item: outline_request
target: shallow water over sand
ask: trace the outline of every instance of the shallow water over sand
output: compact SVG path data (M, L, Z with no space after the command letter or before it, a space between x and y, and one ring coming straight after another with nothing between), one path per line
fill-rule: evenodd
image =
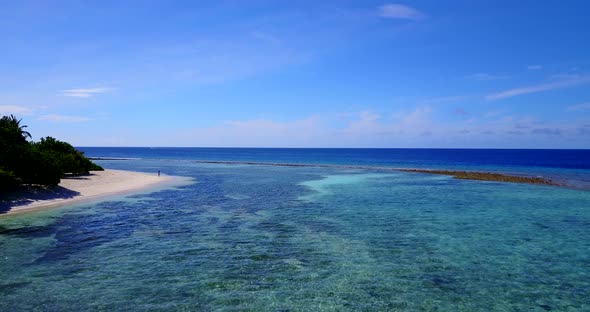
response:
M158 169L167 174L194 177L197 183L87 206L78 206L0 218L0 311L57 310L61 311L94 310L228 310L277 311L416 310L461 311L554 310L588 311L590 305L590 192L544 186L456 180L449 177L397 172L386 173L328 168L298 168L196 164L188 161L135 160L102 162L109 168L152 172Z

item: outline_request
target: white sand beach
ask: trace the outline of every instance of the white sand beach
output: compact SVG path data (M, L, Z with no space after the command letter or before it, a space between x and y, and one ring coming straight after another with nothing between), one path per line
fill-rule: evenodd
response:
M103 171L95 171L88 175L83 176L62 178L58 187L52 189L32 190L22 194L14 199L6 201L2 203L4 214L9 214L60 206L94 200L108 196L133 192L167 182L171 181L174 177L169 176L128 171L116 170L107 170Z

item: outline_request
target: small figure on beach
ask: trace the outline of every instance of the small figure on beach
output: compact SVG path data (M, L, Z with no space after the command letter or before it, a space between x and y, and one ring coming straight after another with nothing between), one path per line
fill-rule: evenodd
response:
M160 171L159 169L157 173L158 177L160 177Z

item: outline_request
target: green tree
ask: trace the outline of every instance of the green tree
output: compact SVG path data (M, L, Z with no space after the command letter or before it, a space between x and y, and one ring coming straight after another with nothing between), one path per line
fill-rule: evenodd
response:
M24 130L26 126L21 124L21 120L16 118L13 114L9 116L3 116L0 120L0 167L5 173L5 177L17 176L24 163L24 158L30 145L27 138L31 138L30 133Z
M13 190L17 188L20 184L21 183L20 179L18 179L14 173L9 171L6 171L0 168L0 193L4 190Z
M37 146L31 145L23 157L25 161L26 166L23 166L18 172L18 174L22 184L34 184L51 186L59 184L61 177L65 174L61 168L61 161L58 154L48 152L40 150Z
M78 175L87 173L92 170L102 170L102 168L94 164L84 156L82 152L76 150L73 146L66 142L60 141L51 137L41 138L41 141L33 145L41 152L50 155L56 159L62 174L71 174Z
M24 130L27 126L21 124L22 119L18 119L13 115L8 116L3 116L0 120L0 129L3 133L2 138L12 140L13 143L25 143L27 138L31 138L30 133Z
M51 137L42 138L39 142L30 142L31 134L25 130L26 126L21 124L21 120L12 115L0 117L0 192L9 190L21 184L57 185L65 174L71 174L75 175L84 174L90 171L103 169L92 162L70 144Z

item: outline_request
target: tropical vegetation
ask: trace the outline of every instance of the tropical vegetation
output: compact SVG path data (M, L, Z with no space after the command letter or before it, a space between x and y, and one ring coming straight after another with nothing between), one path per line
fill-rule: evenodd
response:
M21 120L14 116L3 116L0 120L0 193L11 191L22 185L36 185L53 186L59 184L61 178L67 175L77 175L86 174L90 171L103 170L100 166L93 163L79 151L69 144L51 137L46 137L37 142L32 141L31 134L25 130L27 126L21 124Z

